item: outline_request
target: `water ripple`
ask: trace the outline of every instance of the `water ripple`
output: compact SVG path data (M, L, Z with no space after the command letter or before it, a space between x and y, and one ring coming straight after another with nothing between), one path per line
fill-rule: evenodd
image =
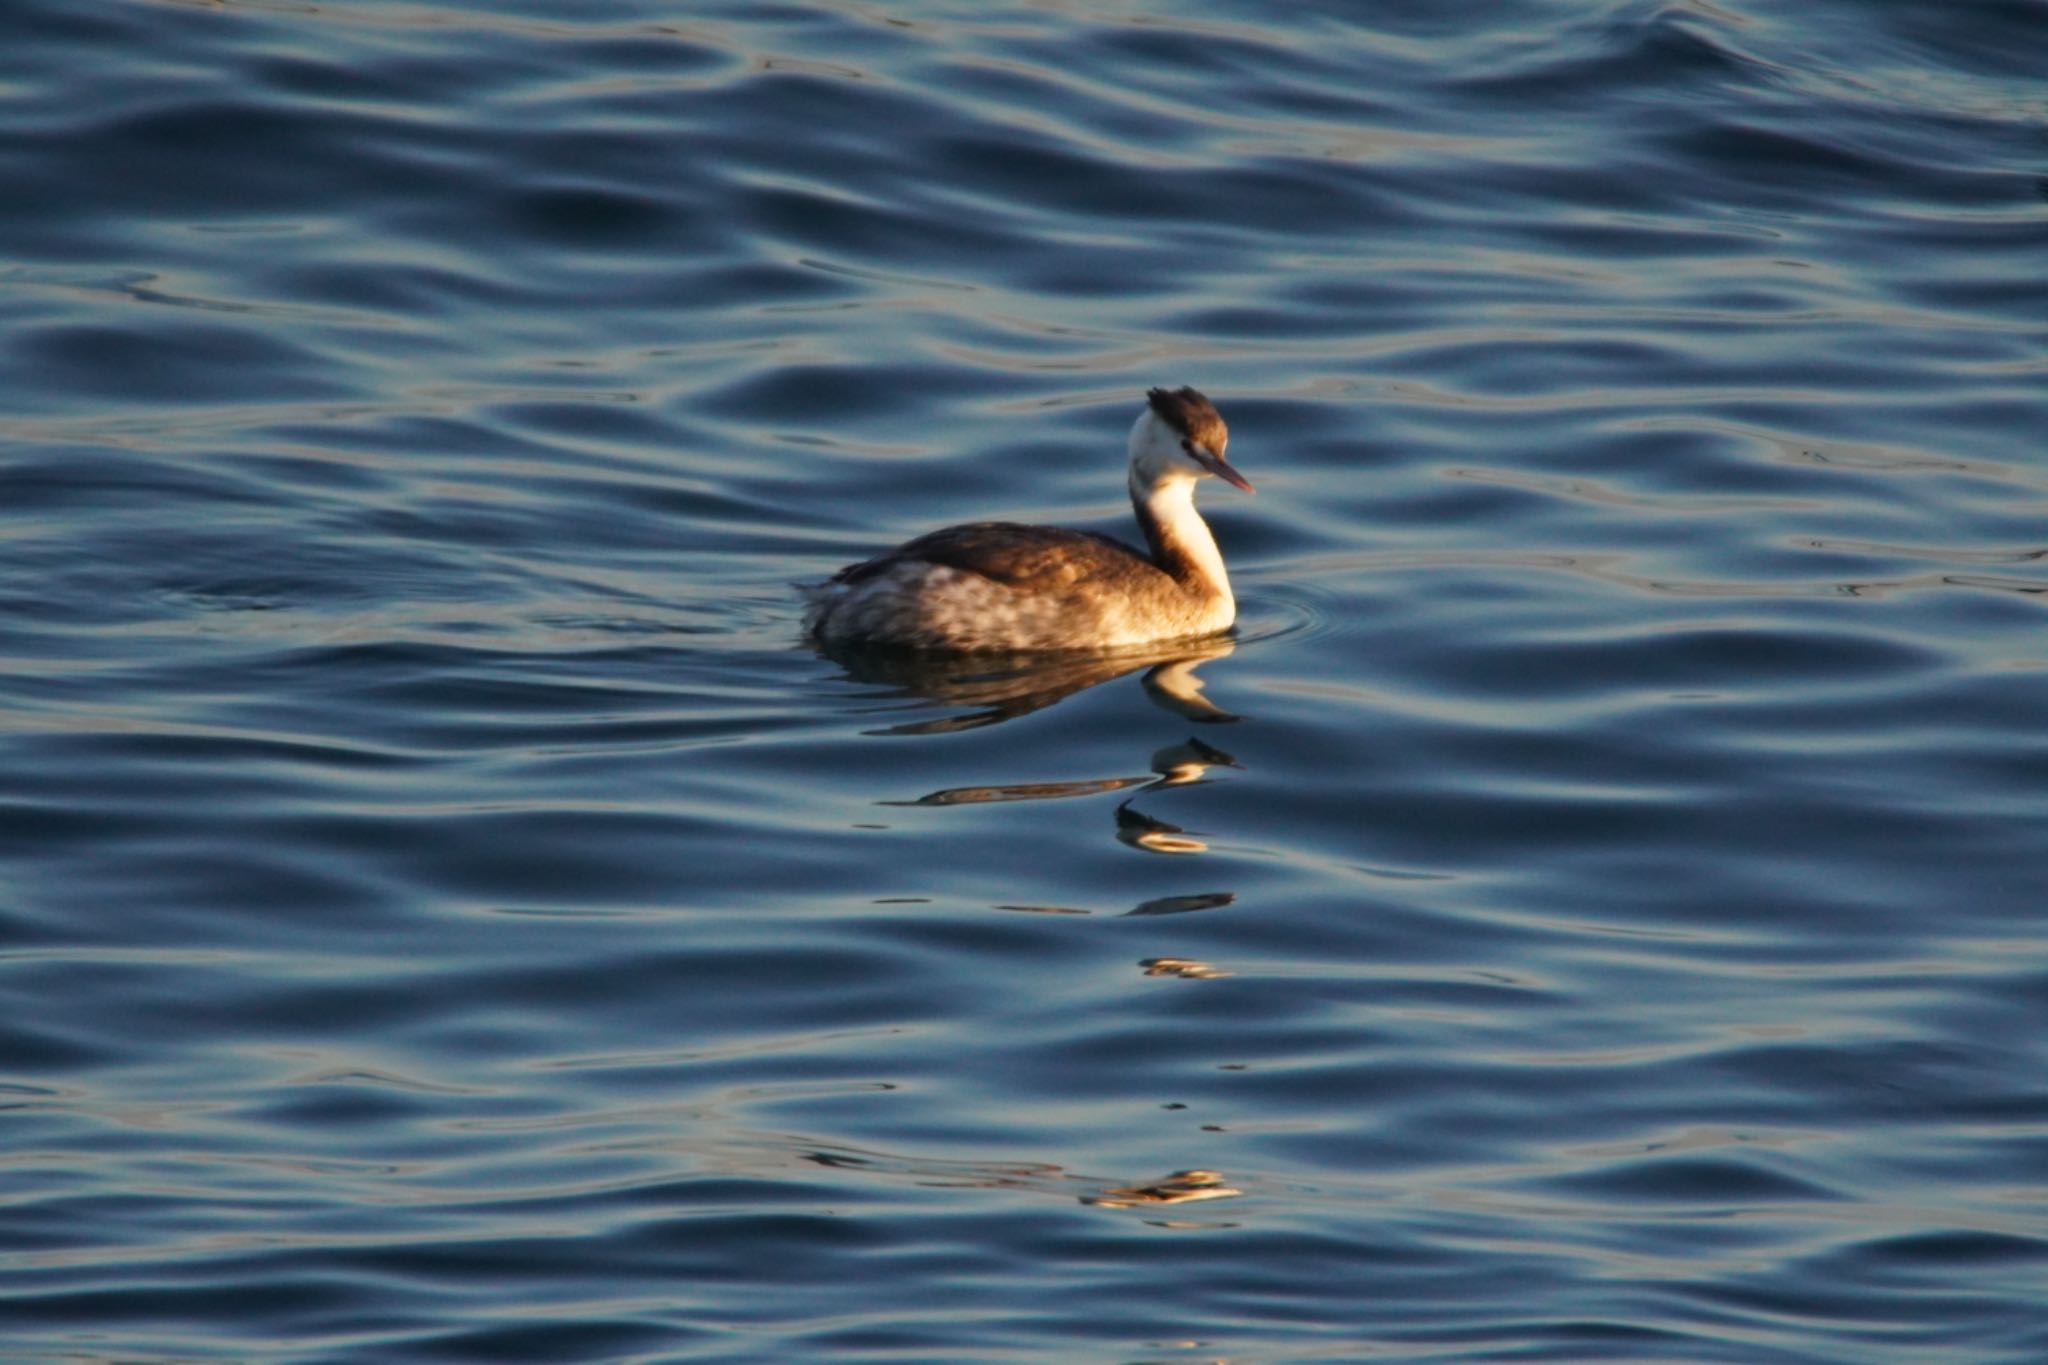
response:
M24 0L11 49L0 266L9 411L0 416L0 1107L9 1117L0 1317L15 1355L130 1359L1072 1358L2032 1361L2043 1356L2041 795L2044 203L2036 6L1652 0L1288 12L839 1L540 13L514 5L185 0L98 8ZM1119 451L1139 393L1160 382L1211 390L1260 498L1206 498L1242 602L1236 636L1203 647L1038 659L822 658L799 642L796 584L937 523L997 515L1130 534Z

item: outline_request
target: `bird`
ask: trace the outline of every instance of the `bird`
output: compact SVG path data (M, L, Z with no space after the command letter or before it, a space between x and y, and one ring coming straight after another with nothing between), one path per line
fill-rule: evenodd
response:
M826 650L875 646L943 652L1031 651L1116 648L1219 634L1233 626L1237 608L1221 553L1192 499L1198 482L1212 475L1249 494L1253 485L1225 459L1229 431L1212 401L1193 387L1152 388L1128 435L1128 488L1147 550L1095 532L995 521L956 525L925 534L871 559L848 565L826 582L807 588L806 634Z

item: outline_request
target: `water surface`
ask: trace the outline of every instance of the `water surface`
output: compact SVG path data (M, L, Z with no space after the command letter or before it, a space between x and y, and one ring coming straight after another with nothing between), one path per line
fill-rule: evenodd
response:
M717 4L23 3L0 71L0 963L0 1330L11 1358L81 1360L1497 1360L2033 1362L2048 1354L2048 938L2043 931L2048 633L2048 105L2035 0L1424 5ZM1204 489L1244 606L1235 640L1118 660L838 661L802 646L794 584L944 521L1000 515L1125 532L1120 442L1145 387L1210 391L1258 498Z

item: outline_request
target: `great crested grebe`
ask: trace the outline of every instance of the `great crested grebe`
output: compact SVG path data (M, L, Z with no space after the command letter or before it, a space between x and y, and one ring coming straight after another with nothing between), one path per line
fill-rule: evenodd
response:
M1130 432L1128 487L1150 554L1105 535L998 521L963 524L928 533L878 557L845 567L826 583L810 589L806 630L824 646L887 645L917 649L963 651L1103 648L1215 634L1233 624L1236 607L1221 554L1192 501L1196 481L1213 474L1249 494L1253 486L1224 459L1228 430L1211 401L1192 387L1153 390Z

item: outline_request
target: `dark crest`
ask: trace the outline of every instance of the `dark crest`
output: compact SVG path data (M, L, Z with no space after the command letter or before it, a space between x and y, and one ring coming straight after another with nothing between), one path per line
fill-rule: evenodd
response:
M1227 432L1223 420L1212 403L1205 395L1191 387L1176 389L1151 388L1147 395L1151 409L1186 438L1214 453L1221 453L1227 441Z

